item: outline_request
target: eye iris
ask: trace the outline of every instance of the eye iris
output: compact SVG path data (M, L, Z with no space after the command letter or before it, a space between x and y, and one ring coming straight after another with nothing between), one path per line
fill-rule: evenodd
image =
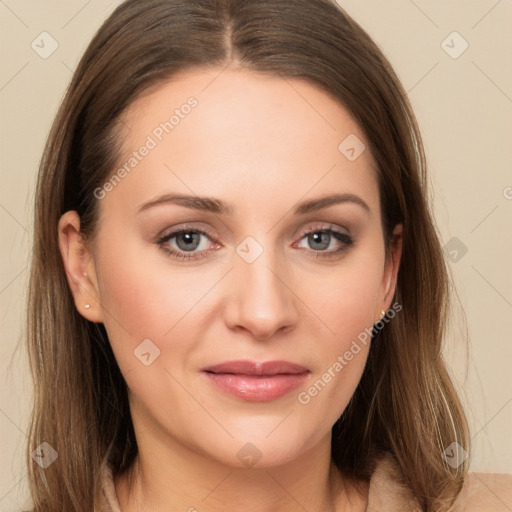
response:
M192 232L182 232L176 236L176 241L179 248L186 251L193 250L199 246L201 233ZM179 242L182 240L187 240L184 246Z
M315 232L308 235L308 240L312 246L312 248L320 250L325 249L329 246L330 238L330 234L325 232ZM320 247L315 247L315 244L320 244Z

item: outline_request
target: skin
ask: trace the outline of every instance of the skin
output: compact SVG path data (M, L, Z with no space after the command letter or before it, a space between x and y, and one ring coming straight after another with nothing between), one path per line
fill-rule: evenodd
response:
M59 223L60 248L77 309L90 321L104 323L118 363L129 387L130 405L139 451L131 492L124 477L115 479L116 491L123 511L222 510L270 511L365 510L368 487L359 494L330 461L331 428L346 407L362 375L369 348L368 344L306 405L296 398L329 369L365 328L370 328L392 304L401 252L401 226L396 227L390 251L386 258L381 221L378 185L369 149L350 162L337 147L351 133L364 142L366 137L346 110L317 87L299 80L286 80L231 67L225 69L189 71L136 100L122 116L126 128L121 166L155 128L193 95L199 103L99 204L100 219L96 236L85 245L78 233L80 220L75 211L64 214ZM270 402L249 402L220 392L200 371L204 366L237 359L264 361L280 359L303 365L311 371L303 387ZM195 253L212 249L205 257L187 261L167 254L156 241L184 225L207 231L212 239L202 236ZM168 203L137 212L139 207L166 192L218 198L232 206L233 215L215 214ZM299 216L292 212L297 203L335 193L356 195L368 205L369 211L350 201ZM332 258L314 256L346 246L332 235L328 247L321 250L305 233L331 227L352 237L354 243ZM133 353L144 339L151 339L161 354L147 367ZM246 262L235 250L250 235L264 250L253 263ZM247 442L255 446L262 457L250 468L236 456ZM183 253L184 240L175 238L166 244Z

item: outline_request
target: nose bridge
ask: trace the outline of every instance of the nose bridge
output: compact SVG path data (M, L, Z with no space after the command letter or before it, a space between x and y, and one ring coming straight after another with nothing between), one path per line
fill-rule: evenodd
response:
M236 290L232 297L231 314L227 320L231 328L244 328L252 333L257 339L267 339L279 330L294 325L297 320L297 311L294 296L289 287L285 263L274 248L263 246L250 236L237 247L234 264L235 268L232 276Z

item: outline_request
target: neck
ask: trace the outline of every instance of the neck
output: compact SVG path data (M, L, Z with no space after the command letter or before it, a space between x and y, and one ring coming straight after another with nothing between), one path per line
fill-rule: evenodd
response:
M116 491L122 512L149 510L156 512L174 510L197 512L207 509L212 512L225 511L229 503L229 510L243 510L247 512L282 512L304 510L311 512L359 511L364 509L362 496L356 496L330 459L330 437L292 461L282 465L263 468L239 468L226 465L167 438L165 446L154 438L139 444L139 454L129 471L115 479Z
M154 512L177 510L188 512L238 510L246 512L284 512L302 510L310 512L333 512L340 510L347 512L365 511L367 488L359 495L350 481L344 478L331 460L331 435L330 430L320 441L304 450L296 458L280 463L265 464L264 456L253 467L237 466L223 462L207 453L207 448L191 445L186 438L178 438L172 435L160 425L148 419L150 415L144 412L133 415L138 451L135 461L126 473L115 478L115 486L121 510L127 512L150 510ZM231 439L232 450L236 452L240 447Z

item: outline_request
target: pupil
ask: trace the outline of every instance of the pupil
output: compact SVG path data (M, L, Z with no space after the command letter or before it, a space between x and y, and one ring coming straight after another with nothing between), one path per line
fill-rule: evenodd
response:
M177 243L181 250L192 250L196 248L199 244L199 234L191 232L186 232L181 234L181 235L177 237ZM180 243L181 240L186 240L184 247Z
M316 244L320 244L321 247L314 247L312 248L321 249L325 249L329 246L329 242L330 236L328 233L324 232L317 232L310 235L310 241L312 240L313 247Z

